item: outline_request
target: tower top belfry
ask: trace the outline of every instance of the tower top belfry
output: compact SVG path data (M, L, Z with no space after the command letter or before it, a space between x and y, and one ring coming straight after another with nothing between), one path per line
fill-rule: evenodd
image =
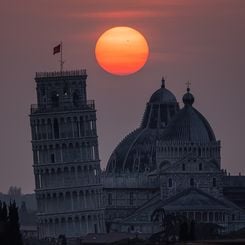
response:
M87 108L94 109L94 101L90 100L90 101L87 100L86 85L87 74L85 69L80 69L82 70L77 70L57 72L37 72L35 77L37 94L37 105L32 105L31 113L44 111L46 112L58 110L74 110L83 109Z

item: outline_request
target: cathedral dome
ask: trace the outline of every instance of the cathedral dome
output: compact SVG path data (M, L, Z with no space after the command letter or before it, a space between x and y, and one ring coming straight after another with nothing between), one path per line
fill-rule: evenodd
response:
M175 103L177 102L176 98L172 92L165 88L165 81L163 77L162 79L162 83L161 88L154 92L151 97L149 102L152 103Z
M146 106L145 112L140 127L131 133L123 139L113 152L108 162L106 170L108 172L134 172L134 173L147 171L151 171L156 169L156 143L159 138L159 136L163 131L170 121L179 110L179 106L174 95L170 91L165 88L165 82L162 78L162 84L161 88L154 92Z
M155 147L157 139L157 135L154 129L146 129L138 128L123 139L120 144L116 147L109 160L107 166L107 172L115 172L119 173L128 172L135 172L133 173L155 170L156 168L156 164L155 153L156 155Z
M190 93L190 89L188 88L186 93L183 97L183 101L185 105L175 116L171 122L166 128L162 136L163 140L178 141L187 141L195 143L201 142L205 143L217 141L216 140L214 133L210 125L203 115L192 106L194 102L194 96Z

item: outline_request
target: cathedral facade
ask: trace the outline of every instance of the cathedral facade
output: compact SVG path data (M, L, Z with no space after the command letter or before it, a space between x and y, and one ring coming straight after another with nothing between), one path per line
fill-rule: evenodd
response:
M36 195L38 206L39 237L56 237L61 234L71 237L79 237L89 233L122 232L137 232L151 234L161 231L160 222L153 219L156 211L171 215L184 217L188 220L198 223L212 223L223 227L224 231L237 230L245 225L245 203L240 194L245 192L245 182L242 176L228 176L221 166L220 149L222 144L216 138L211 126L205 118L194 106L194 97L188 88L183 97L184 107L180 107L173 93L166 88L164 78L159 89L153 93L146 107L140 127L133 131L122 140L112 153L105 170L101 172L96 127L96 114L94 102L87 100L86 89L86 70L58 73L36 73L37 93L37 105L32 105L30 118L32 133L33 165L35 177Z
M165 88L165 82L163 78L161 88L152 94L147 104L141 125L135 130L123 139L113 152L109 160L103 179L104 194L106 198L105 217L107 231L148 233L149 234L156 233L161 230L159 222L154 222L154 213L159 212L177 217L183 217L190 222L201 223L210 223L219 225L226 232L239 229L245 226L244 199L239 195L244 195L244 178L240 176L227 176L227 172L221 169L221 159L220 155L221 143L216 137L208 121L194 106L194 97L188 88L182 99L184 105L181 109L173 93ZM233 191L239 187L241 192ZM226 187L231 195L227 196ZM240 178L239 184L234 180Z

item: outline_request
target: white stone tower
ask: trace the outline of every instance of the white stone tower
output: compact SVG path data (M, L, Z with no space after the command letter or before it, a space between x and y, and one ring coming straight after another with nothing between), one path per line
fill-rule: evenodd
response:
M48 237L56 237L63 234L69 237L78 237L90 233L104 233L104 212L102 200L102 186L100 180L101 169L100 168L96 127L96 113L94 101L88 101L86 94L86 70L79 70L77 71L71 71L40 73L36 73L37 106L32 104L30 118L32 134L33 165L35 177L36 195L38 207L38 217L39 235L41 238Z

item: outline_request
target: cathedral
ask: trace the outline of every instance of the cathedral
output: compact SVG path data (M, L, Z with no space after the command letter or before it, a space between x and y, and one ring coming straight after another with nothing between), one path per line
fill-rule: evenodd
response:
M31 106L30 120L32 133L33 167L35 178L35 190L38 207L38 216L39 238L57 237L61 234L71 237L80 237L90 233L102 233L119 232L152 234L161 231L160 221L154 219L154 213L161 212L175 216L183 216L188 220L197 223L210 223L219 225L226 232L237 230L245 226L245 180L243 176L230 176L221 167L221 159L220 155L221 143L216 137L208 121L195 107L195 98L188 87L182 99L184 104L181 108L174 94L165 87L165 79L162 79L160 88L152 94L147 104L140 126L127 135L115 148L110 157L105 171L101 171L96 126L96 110L94 101L87 100L86 85L87 74L85 70L72 71L36 73L37 104Z

